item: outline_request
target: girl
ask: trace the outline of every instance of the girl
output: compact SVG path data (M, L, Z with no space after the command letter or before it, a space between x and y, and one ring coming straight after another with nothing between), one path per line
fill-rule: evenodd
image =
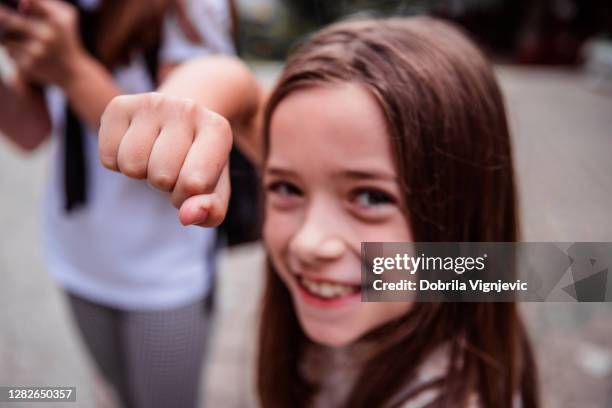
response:
M201 366L211 321L209 303L214 267L215 230L186 230L177 225L174 213L163 197L146 185L106 171L97 160L97 129L102 111L109 101L118 94L152 91L181 60L213 53L233 53L230 31L230 6L227 0L195 0L188 3L178 0L138 1L95 1L23 0L18 13L0 5L0 45L6 48L15 65L17 75L9 81L0 80L0 130L23 149L32 150L48 138L50 128L54 135L51 177L44 203L44 251L47 268L66 292L79 329L101 372L114 385L125 407L192 407L196 405ZM197 18L198 26L191 24L188 16Z
M492 70L482 54L452 26L427 18L341 22L317 33L291 55L273 92L267 97L244 67L230 59L202 60L180 68L162 90L163 95L141 95L115 99L106 110L100 135L100 156L106 167L167 186L183 224L214 225L222 219L227 200L228 182L223 170L231 140L230 124L238 145L262 166L265 194L264 244L269 258L259 342L258 392L263 407L311 406L316 407L491 407L537 407L534 363L527 337L515 304L360 303L360 243L364 241L517 241L518 233L510 138L502 98Z

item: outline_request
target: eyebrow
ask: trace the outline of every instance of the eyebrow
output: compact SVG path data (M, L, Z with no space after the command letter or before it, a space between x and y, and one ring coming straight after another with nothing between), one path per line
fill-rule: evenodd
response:
M365 170L347 169L349 170L344 170L334 173L334 178L341 178L357 180L387 180L397 182L398 178L396 175L382 171L374 170ZM297 177L297 173L289 169L278 167L269 167L264 171L270 175L281 176L292 176Z
M351 169L338 172L337 175L342 178L346 178L358 180L375 180L380 179L393 181L397 181L398 179L396 175L382 171L374 170L355 170Z
M278 176L297 176L297 175L294 171L280 167L269 167L265 168L264 173L267 173L271 175Z

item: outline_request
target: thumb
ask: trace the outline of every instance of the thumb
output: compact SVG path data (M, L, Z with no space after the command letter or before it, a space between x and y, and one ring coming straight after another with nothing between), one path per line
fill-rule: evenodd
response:
M181 206L179 210L179 220L184 225L195 225L203 227L215 227L221 224L225 217L227 209L227 202L224 203L217 193L212 193L214 194L193 196L187 199Z
M222 223L226 215L230 196L229 165L226 164L219 181L213 193L192 196L186 199L181 205L179 211L179 220L184 225L197 225L203 227L216 227Z

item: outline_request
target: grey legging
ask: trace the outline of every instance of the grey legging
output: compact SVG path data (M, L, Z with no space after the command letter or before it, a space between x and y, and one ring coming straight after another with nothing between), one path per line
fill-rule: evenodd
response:
M206 301L201 301L174 309L158 311L127 311L114 309L94 303L69 293L68 296L72 310L86 344L104 377L115 387L125 408L153 408L160 407L192 408L196 406L200 381L200 373L206 345L209 341L212 327L211 308L206 305Z

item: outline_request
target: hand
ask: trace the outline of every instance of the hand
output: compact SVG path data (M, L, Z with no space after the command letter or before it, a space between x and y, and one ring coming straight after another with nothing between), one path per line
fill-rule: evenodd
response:
M78 28L78 13L73 6L65 2L57 0L22 0L20 7L20 12L15 12L5 7L0 7L0 23L3 33L0 43L4 45L20 71L31 81L43 84L52 84L63 86L72 79L82 58L87 55L81 44Z
M99 153L102 164L109 169L120 172L131 178L146 179L150 185L162 191L171 192L170 198L173 205L180 210L179 217L184 226L192 224L207 227L218 226L224 219L227 209L230 191L228 161L232 143L232 135L230 125L222 116L201 107L191 100L167 96L159 93L118 96L111 101L102 116L99 137Z

